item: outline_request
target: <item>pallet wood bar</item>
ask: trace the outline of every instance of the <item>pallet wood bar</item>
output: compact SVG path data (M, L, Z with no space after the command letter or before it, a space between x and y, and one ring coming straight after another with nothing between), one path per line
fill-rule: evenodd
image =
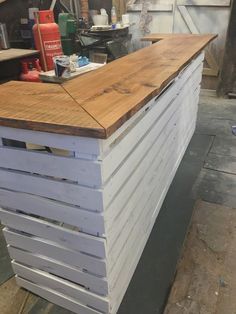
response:
M17 82L11 82L0 86L0 173L0 221L5 225L4 232L18 285L77 314L116 314L142 253L167 192L195 129L204 56L202 50L214 36L168 35L161 42L109 64L95 72L61 85L36 84ZM26 142L26 147L6 146L7 140ZM37 145L52 149L40 150L33 149Z
M216 37L216 35L197 35L186 34L178 36L167 36L157 44L140 50L106 65L95 71L61 85L39 84L20 82L11 82L0 86L1 97L0 102L0 125L9 127L62 134L100 138L106 138L110 136L152 99L160 93L180 72L191 60L195 58L206 45Z

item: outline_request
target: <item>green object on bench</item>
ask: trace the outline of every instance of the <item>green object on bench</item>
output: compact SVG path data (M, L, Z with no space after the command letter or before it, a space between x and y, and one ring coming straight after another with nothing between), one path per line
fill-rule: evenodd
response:
M74 17L71 14L67 13L60 13L58 19L59 29L60 27L61 38L63 51L65 55L72 55L75 51L75 47L74 49L75 43L76 25L76 21Z

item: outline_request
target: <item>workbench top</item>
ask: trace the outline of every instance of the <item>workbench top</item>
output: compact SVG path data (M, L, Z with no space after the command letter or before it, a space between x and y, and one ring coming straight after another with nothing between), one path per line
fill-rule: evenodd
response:
M174 34L165 37L159 42L121 58L97 70L60 85L42 83L10 82L0 86L0 125L5 126L53 133L100 138L107 138L144 106L148 101L157 96L180 71L211 41L217 36L215 35L199 35L183 34L179 36Z
M39 51L35 50L24 49L10 48L11 49L1 50L0 51L0 62L3 62L15 59L21 58L25 58L33 56L39 54Z

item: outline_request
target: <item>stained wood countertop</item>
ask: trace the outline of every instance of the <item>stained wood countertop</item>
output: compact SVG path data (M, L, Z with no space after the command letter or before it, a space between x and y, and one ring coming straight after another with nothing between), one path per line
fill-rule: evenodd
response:
M208 43L218 35L194 35L184 34L178 35L174 34L166 36L159 42L112 62L97 70L60 85L41 83L33 83L13 81L0 86L0 125L4 126L55 133L101 138L107 138L146 104L149 100L158 95L169 82L196 56L201 52Z

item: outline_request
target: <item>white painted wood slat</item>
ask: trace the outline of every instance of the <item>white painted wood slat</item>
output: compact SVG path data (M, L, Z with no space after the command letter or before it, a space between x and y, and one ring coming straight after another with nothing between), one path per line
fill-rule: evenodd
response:
M163 186L163 181L166 175L165 170L168 174L168 167L166 171L167 164L169 161L168 155L169 157L171 152L174 158L176 154L176 150L169 150L168 152L168 147L173 147L178 138L183 137L183 132L187 130L184 127L183 130L175 133L168 141L166 147L166 151L160 152L162 158L160 161L156 160L156 168L154 164L150 170L150 174L148 175L149 181L147 184L143 184L143 196L135 207L135 210L127 220L116 240L115 243L109 243L110 249L108 253L110 267L118 266L119 260L122 254L125 256L126 252L123 253L124 246L130 241L130 233L133 227L137 228L137 233L142 226L143 222L141 218L138 222L138 220L140 213L147 212L144 210L147 200L150 196L154 187L159 185ZM155 193L156 200L160 197L158 193ZM155 157L152 163L155 163ZM147 220L147 216L146 214L145 220ZM165 173L164 178L163 177L163 173ZM140 224L140 227L137 226ZM147 197L144 196L147 195Z
M15 272L19 277L26 279L35 283L36 284L52 289L57 292L61 293L74 299L83 305L92 307L100 311L107 313L109 312L109 305L108 301L105 297L101 297L90 292L84 290L79 286L73 283L39 270L27 267L14 261L13 260L12 265Z
M17 170L59 178L71 180L83 185L95 187L97 186L101 186L102 183L101 178L101 167L100 163L95 161L93 162L86 160L79 159L70 157L56 156L52 154L48 153L43 153L32 151L28 151L24 149L5 147L0 147L0 168L7 168Z
M81 288L85 287L85 291L88 290L97 294L100 296L102 295L106 296L108 293L108 285L107 281L95 276L89 274L80 270L79 269L51 258L41 255L34 253L28 252L14 247L8 246L9 253L11 258L16 261L28 266L35 268L60 277L68 280L75 283L80 284Z
M162 152L164 148L169 145L170 146L174 144L170 144L170 136L174 141L177 134L176 129L178 119L177 119L180 115L180 109L177 114L177 111L170 120L159 138L151 144L152 149L146 152L145 153L145 160L147 161L142 160L142 163L146 163L147 166L145 170L141 181L135 186L134 193L131 194L127 203L120 213L115 217L113 221L116 225L116 229L112 228L113 223L109 223L108 236L108 249L113 246L114 238L118 237L119 233L123 232L122 228L125 221L130 214L132 214L133 208L142 204L148 196L148 181L149 176L157 176L158 172L153 170L153 166L157 163L159 168L161 168L164 157ZM190 114L194 114L191 110Z
M137 188L139 181L142 179L150 164L150 160L144 159L140 165L136 170L133 175L126 180L122 186L121 193L117 194L113 201L105 212L105 220L107 228L112 227L113 223L119 212L129 201L133 193ZM166 111L167 116L163 117L162 121L158 121L157 127L160 126L163 133L163 137L167 135L164 131L163 126L170 120L172 115L174 115L180 104L177 99L173 106L169 107L167 113ZM153 127L153 133L158 135L159 131L157 131ZM151 138L150 133L148 136L148 140L152 139ZM160 141L165 140L161 137ZM155 149L158 150L158 146L156 146ZM135 204L133 200L132 199L132 204ZM161 143L157 144L161 146ZM164 124L161 126L162 122Z
M97 235L98 234L104 234L105 231L104 226L104 221L103 216L99 213L95 213L90 211L79 209L78 207L72 206L44 198L28 194L11 191L10 190L0 189L0 206L4 208L8 208L22 211L23 212L40 216L51 219L77 227L81 230L87 230L89 233Z
M176 99L178 101L175 97L181 91L180 87L185 87L179 82L171 86L166 92L161 99L158 98L153 104L152 102L152 107L148 110L143 118L124 134L121 134L121 140L117 139L115 143L116 145L113 144L109 153L104 157L103 162L104 165L103 170L103 180L106 181L111 175L119 166L126 157L133 149L137 143L137 141L142 139L145 135L148 130L150 130L153 124L160 120L162 114L166 111L172 100ZM198 67L193 71L199 73L202 68L201 58L198 65ZM184 75L180 80L183 82L188 78ZM179 89L178 90L176 84L178 84Z
M158 102L166 102L166 98L168 98L169 103L174 99L179 92L185 85L188 80L193 74L198 67L200 72L201 71L203 64L204 57L204 53L202 52L183 69L176 78L172 80L168 86L154 99L150 101L130 119L123 124L120 128L107 139L101 142L102 149L103 155L101 156L105 157L108 151L114 148L120 141L119 137L121 136L123 138L126 131L130 131L137 123L138 120L139 122L141 117L142 119L147 112L147 111L151 110L153 106Z
M28 233L46 239L53 241L58 244L66 247L83 253L84 252L102 258L106 258L105 249L105 240L100 238L84 234L77 231L70 230L65 228L46 221L23 214L4 210L0 208L0 219L3 224L13 229Z
M84 153L86 155L100 155L100 140L86 137L87 138L65 135L48 133L44 132L32 131L20 129L6 127L0 126L0 137L10 139L21 141L34 144L56 148L72 151L76 151L80 153Z
M131 251L129 255L130 259L127 258L126 262L123 266L124 271L118 282L118 286L115 287L111 294L112 314L116 313L119 307L126 290L136 268L149 236L155 222L155 216L153 219L145 235L142 240L138 242L138 249L136 255ZM159 202L162 203L166 194L180 162L182 158L186 148L184 148L175 165L172 169L171 177L170 175L169 179L169 183L163 193L162 197ZM188 138L186 142L187 145L193 135L194 129L193 129ZM158 214L158 204L155 211L156 215Z
M36 175L26 174L23 172L19 172L10 170L0 169L0 187L20 192L24 192L56 200L70 204L76 205L83 208L88 209L95 211L103 211L103 198L102 191L78 185L63 181L53 180L45 177L41 177Z
M116 172L106 184L104 188L104 202L110 204L112 199L112 207L116 207L116 212L118 212L121 205L125 203L127 199L123 196L129 191L128 185L128 181L134 171L139 171L139 178L143 178L142 170L145 166L145 161L141 159L146 156L148 149L152 148L153 142L153 136L157 136L161 134L160 140L164 141L162 133L168 122L170 115L176 114L175 111L178 110L179 106L188 92L188 88L192 88L193 90L198 87L201 79L199 73L196 73L192 84L191 79L188 83L178 99L171 104L162 115L160 119L152 124L149 124L150 128L145 135L145 137L140 140L129 155L125 159ZM123 151L118 155L113 158L113 163L116 163L115 157L119 163L119 159L122 160ZM120 190L119 200L115 201L114 197L118 192ZM106 165L106 161L104 161L104 168L111 166L107 164ZM134 186L134 183L130 183L130 185Z
M83 305L77 302L73 299L60 293L54 291L54 290L40 286L24 279L17 276L16 280L18 284L26 289L31 291L35 294L39 295L43 298L47 300L73 312L79 314L101 314L101 312Z
M53 242L37 237L31 237L27 235L20 234L10 230L4 227L3 232L8 244L15 247L21 248L24 250L36 253L56 259L60 261L79 268L79 269L87 271L95 275L103 277L106 276L106 264L105 260L99 259L94 257L90 255L86 255L79 252L68 249Z
M111 250L108 254L109 258L109 264L115 268L110 275L110 282L112 282L111 278L118 275L122 269L123 263L129 251L136 247L135 245L130 242L132 238L130 235L134 227L138 236L142 228L144 221L148 221L148 215L147 210L142 206L135 208L135 212L132 217L133 221L136 219L135 223L128 223L126 227L122 230L122 234L119 236L117 241L120 242L120 248L117 247L117 242L115 245L111 246ZM167 160L167 162L162 165L160 170L153 170L157 173L160 173L160 177L156 175L156 179L151 178L152 184L149 188L157 186L159 189L163 189L165 186L164 182L165 182L169 169L172 169L170 163L175 161L180 149L184 146L185 141L185 137L190 133L189 129L193 129L195 124L196 118L195 119L193 124L192 122L189 128L183 128L182 132L177 133L176 136L175 141L179 142L178 145L171 146L175 148L169 149L169 156L167 153L163 156L163 160ZM155 200L159 200L160 196L156 190L155 196ZM124 247L126 244L126 248L125 252L120 253L120 249ZM145 216L137 221L140 213ZM188 134L184 136L184 131ZM153 208L152 205L147 207ZM123 261L119 260L123 257ZM118 272L117 268L120 267ZM195 117L197 116L195 112Z

